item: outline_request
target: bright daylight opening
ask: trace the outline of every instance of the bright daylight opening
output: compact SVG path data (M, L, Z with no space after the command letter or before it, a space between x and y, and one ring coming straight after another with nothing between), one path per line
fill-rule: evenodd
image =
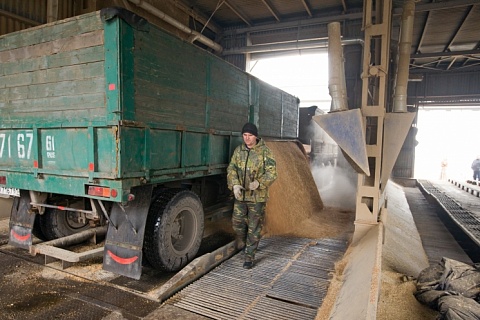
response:
M480 155L480 145L477 139L479 132L477 125L480 118L480 110L463 109L443 110L425 108L419 110L417 125L418 129L417 138L418 144L415 149L414 178L427 179L441 179L443 164L444 178L451 178L459 180L472 179L471 164L476 157ZM259 78L300 98L300 107L307 107L315 105L327 113L330 109L331 98L328 92L328 55L324 53L280 57L251 61L250 68L250 73Z
M442 172L442 162L444 171L444 179L450 178L461 181L470 180L473 178L473 172L471 168L472 161L480 154L480 144L477 138L479 135L479 130L478 123L480 119L480 109L476 110L467 109L439 110L423 108L419 110L417 123L418 129L417 138L418 144L415 149L415 178L437 180L441 178Z
M315 53L264 59L251 62L250 73L259 78L299 98L301 108L316 106L324 112L329 112L331 104L331 99L328 88L328 55L324 53ZM345 163L339 166L335 155L341 156L336 145L317 124L312 124L308 130L314 134L316 148L312 147L311 166L312 174L322 199L324 206L353 210L355 206L356 176L355 172ZM319 149L318 153L313 149Z
M328 57L326 53L318 54L306 54L280 57L251 61L249 72L260 79L300 98L300 107L309 107L315 105L324 111L329 111L331 98L328 91Z

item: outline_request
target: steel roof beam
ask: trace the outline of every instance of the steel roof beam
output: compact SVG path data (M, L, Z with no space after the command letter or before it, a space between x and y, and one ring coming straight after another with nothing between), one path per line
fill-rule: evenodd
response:
M451 68L454 64L457 59L457 57L453 57L453 58L446 69L446 70L450 70Z
M470 65L466 66L463 66L456 69L460 69L468 67L472 67L480 65L480 61L479 63L474 63Z
M424 25L422 29L422 33L416 49L415 51L416 53L420 53L421 51L421 47L425 38L426 30L429 25L430 12L427 12L427 14Z
M262 0L262 2L267 8L270 12L275 18L279 23L280 19L278 15L271 4L267 1L269 0Z
M476 57L467 57L467 59L464 59L466 60L462 63L462 67L465 67L468 63L470 59L476 59ZM480 50L480 42L476 44L475 48L476 50Z
M425 53L421 53L412 55L413 58L418 59L425 58L446 57L457 57L473 55L480 55L480 50L476 49L478 50L471 50L457 51L443 52Z
M427 4L417 4L416 7L415 12L418 12L431 11L449 9L468 6L473 5L479 5L478 0L451 0L453 1L438 2L434 2ZM402 13L403 9L402 8L398 8L394 10L394 15L398 15Z
M220 27L214 22L213 21L202 14L198 12L194 9L189 7L182 3L177 0L178 1L172 0L167 0L171 3L194 19L201 23L205 26L210 29L217 34L221 33L222 28Z
M453 43L457 37L460 31L464 25L466 21L472 12L473 6L470 6L470 7L457 27L453 33L452 37L451 38L448 42L446 46L444 47L443 52L446 52L450 50L450 47ZM440 62L440 60L437 65L438 68L438 66ZM452 60L455 61L455 60L456 59Z
M227 35L239 34L251 32L258 32L282 29L292 27L297 27L314 25L319 24L325 24L337 21L358 20L363 18L363 13L353 13L339 14L326 17L312 18L301 20L291 21L252 27L250 22L249 27L241 28L227 31L224 33ZM438 2L427 4L417 4L416 7L415 12L420 12L447 9L478 4L478 0L454 0L446 2ZM301 0L310 16L312 13L305 0ZM403 10L401 7L393 11L395 15L401 15ZM227 1L226 5L230 5Z
M421 51L421 47L425 38L427 28L429 25L430 12L427 12L425 21L420 38L415 51L416 53L420 53ZM410 55L412 56L410 57L413 65L415 65L415 56Z
M355 12L357 13L342 14L316 18L312 18L300 20L291 21L252 27L248 27L231 30L227 30L224 35L235 35L252 32L259 32L275 30L290 28L295 27L299 27L310 26L320 24L327 24L331 22L350 20L360 20L364 17L362 12Z
M249 26L251 27L252 26L252 22L246 17L245 16L245 15L240 12L238 8L237 8L229 2L227 1L223 2L242 20Z
M464 59L466 60L462 63L462 67L466 66L471 58L472 57L467 57L467 59ZM478 42L475 47L476 50L479 50L480 48L480 42Z
M410 65L411 70L416 68L421 69L425 69L433 71L437 71L439 70L434 67L430 67L426 65L428 64L425 64L421 65Z
M310 17L312 17L312 13L310 8L308 4L307 4L305 0L301 0L302 3L305 9L309 16Z

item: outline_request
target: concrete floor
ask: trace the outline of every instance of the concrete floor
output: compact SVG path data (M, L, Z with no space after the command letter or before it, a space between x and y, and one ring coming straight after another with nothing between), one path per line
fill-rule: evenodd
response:
M208 319L208 317L178 308L172 303L161 304L148 298L145 294L157 283L163 281L157 272L147 272L142 276L143 281L130 280L123 277L116 278L101 270L101 261L94 261L90 264L82 264L76 267L63 270L44 264L43 256L34 257L22 250L9 247L6 243L8 236L8 219L11 207L11 199L0 198L0 310L0 319L39 319L56 317L66 319ZM424 249L430 263L437 261L443 256L466 262L471 261L455 241L450 233L434 214L435 208L425 200L418 188L402 188L403 200L396 202L392 201L388 211L399 210L411 217L400 223L415 224L421 241L419 252ZM468 202L469 208L473 210L480 209L480 198L469 197L453 189L457 187L447 184L442 187L458 201ZM395 235L395 227L390 231L386 229L390 236L397 237L405 233L403 229ZM405 274L417 272L417 268L413 270L406 270ZM404 260L403 256L391 258ZM398 239L399 243L406 240ZM421 260L420 254L416 259ZM401 193L397 189L394 193Z

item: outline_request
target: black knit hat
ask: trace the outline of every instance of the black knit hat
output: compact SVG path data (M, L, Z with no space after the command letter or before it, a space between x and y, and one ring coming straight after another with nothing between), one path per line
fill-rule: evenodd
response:
M246 123L243 127L242 130L242 134L245 133L249 133L255 136L258 136L258 132L257 128L254 124L250 123Z

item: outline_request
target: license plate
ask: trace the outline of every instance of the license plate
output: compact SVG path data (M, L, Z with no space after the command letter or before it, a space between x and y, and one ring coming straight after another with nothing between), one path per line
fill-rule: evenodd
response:
M5 195L11 196L20 197L20 189L14 188L12 188L0 187L0 194Z

